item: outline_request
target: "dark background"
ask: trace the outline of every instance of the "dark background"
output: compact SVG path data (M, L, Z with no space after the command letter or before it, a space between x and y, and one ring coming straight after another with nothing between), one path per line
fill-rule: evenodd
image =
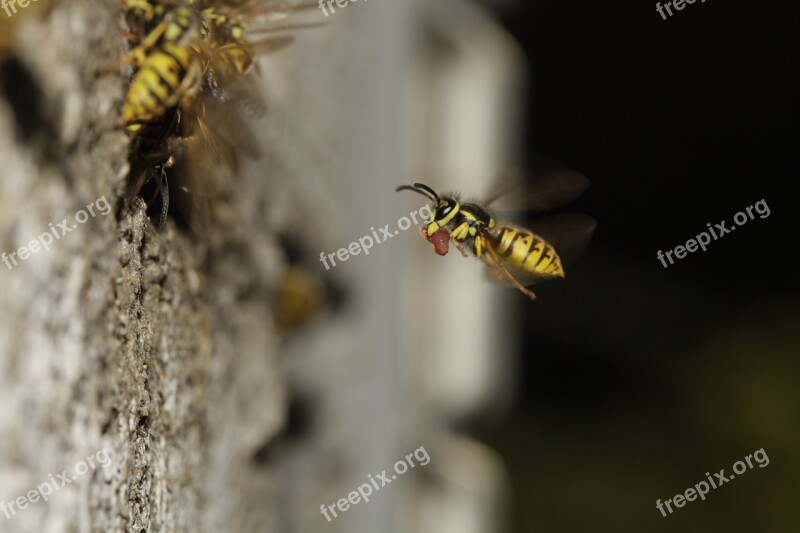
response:
M655 12L655 2L533 1L497 10L508 29L522 45L534 75L529 104L527 145L585 173L593 185L570 209L596 217L599 226L585 255L567 274L567 281L537 286L538 302L516 299L514 312L519 319L519 371L516 406L502 418L487 416L471 423L474 433L501 453L511 476L514 497L508 509L512 531L573 532L577 531L786 532L798 530L797 498L800 493L800 296L796 202L800 195L798 149L798 26L800 7L789 3L697 1L665 21ZM655 506L656 499L667 500L723 468L730 474L734 463L763 447L770 465L751 470L664 518ZM665 269L656 257L724 219L730 227L735 214L764 198L772 213L767 219L757 218Z

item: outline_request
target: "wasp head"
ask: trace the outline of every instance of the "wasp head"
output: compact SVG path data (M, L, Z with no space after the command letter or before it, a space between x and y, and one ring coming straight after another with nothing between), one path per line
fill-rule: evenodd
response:
M421 183L415 183L412 185L403 185L398 187L395 191L406 190L411 190L429 198L433 202L430 220L427 221L426 232L429 236L446 227L453 219L460 210L460 204L453 196L441 197L430 187Z

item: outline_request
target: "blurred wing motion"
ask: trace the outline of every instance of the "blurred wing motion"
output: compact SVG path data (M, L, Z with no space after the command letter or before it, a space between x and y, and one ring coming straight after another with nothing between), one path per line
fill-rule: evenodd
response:
M526 224L527 228L550 244L557 251L563 266L571 266L582 255L592 237L597 226L596 220L584 214L570 213L559 214L541 217Z
M589 187L589 180L581 173L565 166L542 154L535 154L530 163L530 172L511 170L502 175L494 186L491 193L483 202L486 207L491 207L494 212L528 212L533 213L553 210L577 198Z
M208 223L224 219L223 211L230 188L242 171L242 157L259 158L261 149L250 127L239 114L211 95L204 94L183 107L181 131L174 143L176 166L174 173L175 197L177 206L183 218L196 233L203 233Z

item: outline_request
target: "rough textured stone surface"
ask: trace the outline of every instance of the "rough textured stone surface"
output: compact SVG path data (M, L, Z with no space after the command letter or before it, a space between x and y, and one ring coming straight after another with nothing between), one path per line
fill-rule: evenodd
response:
M158 231L147 218L141 199L127 206L121 197L127 165L127 137L114 127L125 83L123 75L103 73L124 51L117 2L77 1L57 4L45 18L21 16L15 22L17 63L3 69L4 93L0 106L0 248L9 254L65 219L73 230L14 267L0 270L0 426L0 501L10 502L65 470L76 479L49 498L0 518L1 531L199 531L208 492L218 499L228 486L236 501L237 465L248 465L254 451L272 438L282 425L285 402L274 365L270 307L258 298L282 259L273 243L262 240L255 247L242 228L226 230L224 251L221 235L190 236L170 224ZM107 198L110 211L77 224L76 213L99 198ZM106 450L111 462L80 475L79 461ZM244 258L256 253L275 266L271 270ZM235 522L227 513L218 525Z

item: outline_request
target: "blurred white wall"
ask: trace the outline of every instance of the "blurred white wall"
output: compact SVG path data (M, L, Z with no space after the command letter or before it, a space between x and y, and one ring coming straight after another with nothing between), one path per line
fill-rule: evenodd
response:
M497 300L509 295L484 282L483 266L452 251L445 259L435 255L413 228L327 271L320 263L319 273L338 279L349 292L349 305L329 322L287 346L286 365L292 383L315 399L314 436L289 450L292 458L283 476L287 500L298 503L286 508L285 526L292 531L497 533L504 478L501 462L489 449L449 430L451 422L503 403L508 387L509 359L502 340ZM375 0L353 3L324 19L325 28L302 33L296 44L262 63L270 111L263 141L276 160L269 182L277 220L290 220L319 251L333 252L387 224L394 229L399 218L425 204L421 196L394 193L396 185L422 180L438 189L455 189L477 196L487 193L493 177L517 159L518 118L524 71L516 46L493 21L468 3L455 0L417 3ZM329 523L320 515L320 504L330 505L422 445L432 457L429 465L417 467L377 493L368 504L358 503ZM324 224L309 225L304 213L313 211Z

